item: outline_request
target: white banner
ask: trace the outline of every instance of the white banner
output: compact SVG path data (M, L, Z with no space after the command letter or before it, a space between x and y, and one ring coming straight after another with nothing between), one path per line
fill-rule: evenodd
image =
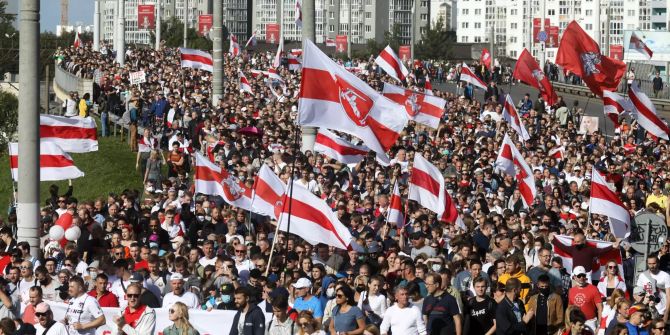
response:
M236 311L213 310L208 312L204 310L195 310L191 309L189 312L189 322L198 330L201 335L227 334L231 328ZM116 334L116 325L114 322L114 318L120 315L120 308L102 308L106 319L106 325L99 327L96 331L96 335L109 335ZM168 309L162 308L156 308L156 327L154 333L156 335L161 335L164 329L172 324L168 316ZM54 315L54 320L59 321L64 319L68 304L63 303L48 301ZM271 314L265 313L266 319L266 325L269 323ZM258 306L263 309L265 304L263 302Z
M146 76L144 71L139 71L135 72L131 72L129 75L130 77L130 81L131 85L139 84L141 83L145 83L146 81Z

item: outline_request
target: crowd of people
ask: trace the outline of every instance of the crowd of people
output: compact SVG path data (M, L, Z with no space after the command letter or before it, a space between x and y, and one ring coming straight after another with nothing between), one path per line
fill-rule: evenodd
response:
M95 79L94 93L84 105L75 100L70 115L94 105L100 115L102 136L108 135L109 114L121 115L130 125L129 150L137 151L136 176L144 182L144 190L112 190L96 199L77 199L73 185L65 192L54 186L41 213L44 247L41 254L31 255L28 243L15 241L11 227L0 230L3 272L0 294L0 332L28 334L34 327L38 334L92 334L105 323L115 322L119 334L148 334L156 331L156 308L168 308L171 324L162 334L198 334L189 320L189 310L236 310L232 325L220 334L538 334L664 334L670 311L670 244L664 241L661 250L646 259L648 271L635 273L635 252L628 241L615 239L605 217L589 213L591 169L603 172L632 216L644 210L668 219L670 182L667 141L652 138L635 122L625 118L613 134L578 132L583 109L560 98L552 107L540 98L514 97L531 139L516 143L533 170L538 195L530 206L524 206L515 179L496 169L495 160L503 137L512 130L502 117L502 90L492 83L484 96L436 90L432 92L448 101L438 130L410 122L390 151L391 166L381 166L372 154L356 165L345 165L312 151L300 152L294 142L301 130L295 125L301 72L289 70L285 61L278 70L284 84L251 73L272 67L272 54L248 52L225 60L224 96L216 106L211 105L211 73L180 66L179 50L129 48L123 68L113 61L113 54L94 52L86 46L58 50L59 64L77 75ZM344 251L324 244L313 245L295 235L277 232L271 218L233 207L220 198L195 193L193 153L200 152L251 188L259 168L266 163L285 183L292 177L328 204L351 233L359 247ZM441 222L434 213L406 199L414 155L422 155L439 168L464 223L460 226ZM66 212L83 232L77 241L56 245L48 240L48 229ZM384 82L393 82L371 59L352 61L358 76L380 92ZM407 86L420 91L436 68L428 61L414 63ZM393 185L398 185L403 199L404 224L386 222ZM598 279L592 259L613 248L620 250L624 262L610 260ZM555 253L558 235L572 236L573 246L563 246L571 256L572 267ZM69 305L64 320L56 320L47 301L64 302ZM239 91L238 69L247 75L254 94ZM128 73L143 70L147 82L131 86ZM121 307L120 315L108 321L102 311L103 307ZM585 242L590 239L612 242L611 246L600 250ZM562 159L552 155L552 149L564 147ZM457 67L447 78L458 82Z

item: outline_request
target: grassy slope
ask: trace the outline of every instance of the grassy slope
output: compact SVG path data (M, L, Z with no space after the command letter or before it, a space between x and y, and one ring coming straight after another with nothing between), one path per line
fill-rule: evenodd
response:
M110 192L119 192L127 188L134 188L141 190L142 184L138 173L135 169L135 162L136 154L130 151L127 142L121 142L119 137L109 137L105 138L99 137L99 151L82 154L71 154L76 166L86 174L83 178L73 179L74 195L80 202L86 200L93 200L98 197L105 196ZM6 149L0 156L0 213L5 213L4 209L12 201L12 185ZM67 180L56 182L41 182L40 205L44 204L47 196L49 186L54 183L60 187L61 193L65 192L67 188Z

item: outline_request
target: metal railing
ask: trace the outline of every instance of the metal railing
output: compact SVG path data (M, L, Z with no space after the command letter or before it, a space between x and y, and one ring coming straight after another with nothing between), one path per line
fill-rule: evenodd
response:
M62 91L69 92L76 91L82 96L86 93L89 93L93 97L93 79L88 79L82 78L70 73L59 65L55 64L55 74L54 78L55 82Z

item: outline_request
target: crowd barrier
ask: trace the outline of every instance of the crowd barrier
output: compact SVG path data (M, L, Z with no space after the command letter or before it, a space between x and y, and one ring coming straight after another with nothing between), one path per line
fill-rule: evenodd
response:
M228 334L231 328L236 311L212 310L213 311L199 310L189 310L189 322L198 330L201 335L215 335ZM106 325L99 327L96 331L96 335L112 335L117 333L117 328L114 322L114 318L120 315L120 308L102 308L106 318ZM167 308L156 308L156 327L153 335L162 335L162 331L173 323L169 320ZM54 319L58 321L63 320L67 309L68 305L64 303L48 301L48 303L53 311ZM266 313L266 325L269 323L271 315Z

